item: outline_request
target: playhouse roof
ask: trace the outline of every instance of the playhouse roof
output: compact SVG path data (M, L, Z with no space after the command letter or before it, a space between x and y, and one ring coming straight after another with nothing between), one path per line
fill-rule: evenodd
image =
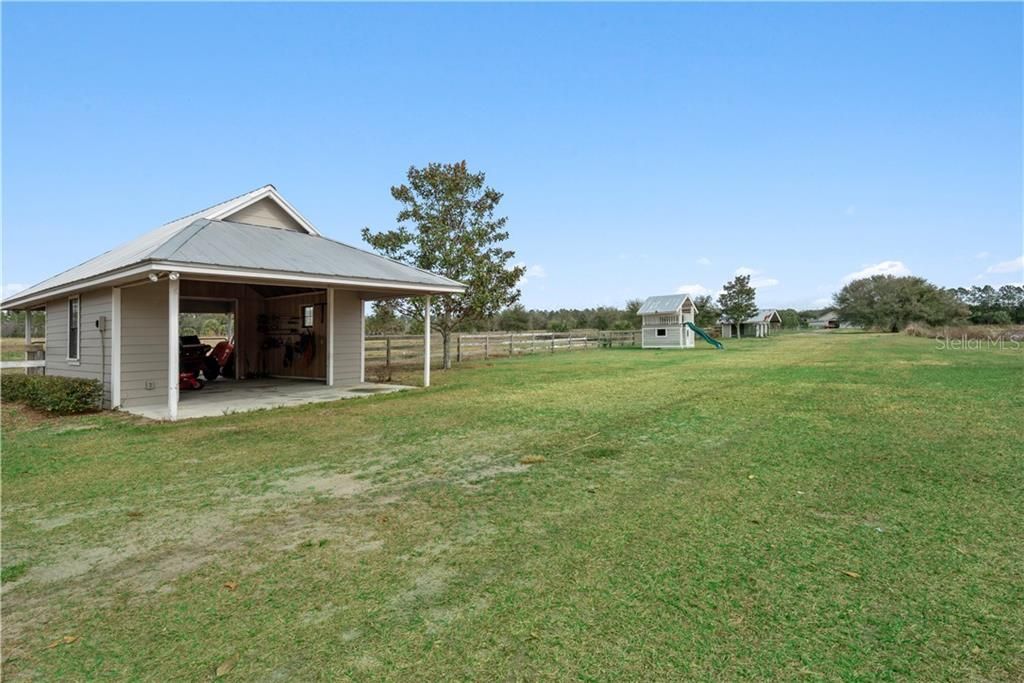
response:
M692 307L693 303L688 294L682 293L678 294L653 296L646 299L638 311L637 315L647 315L663 313L676 313L684 303L689 299Z

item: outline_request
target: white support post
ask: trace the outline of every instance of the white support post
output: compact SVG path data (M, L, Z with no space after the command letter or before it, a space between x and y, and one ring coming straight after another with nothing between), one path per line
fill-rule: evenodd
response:
M25 318L24 344L25 348L25 361L29 361L34 360L34 355L32 347L32 310L24 310ZM26 366L25 374L30 375L37 371Z
M360 311L360 383L365 383L366 351L365 314L365 301L360 297L359 303Z
M328 288L326 291L326 318L327 340L327 386L334 386L334 349L335 331L334 327L335 315L335 289Z
M178 411L179 387L179 343L179 301L180 283L176 277L172 279L168 277L168 418L173 421L177 419Z
M424 360L423 387L430 387L431 337L431 313L430 304L431 298L428 294L424 299Z
M121 327L122 289L115 286L112 290L111 337L111 408L115 410L120 407L121 399Z

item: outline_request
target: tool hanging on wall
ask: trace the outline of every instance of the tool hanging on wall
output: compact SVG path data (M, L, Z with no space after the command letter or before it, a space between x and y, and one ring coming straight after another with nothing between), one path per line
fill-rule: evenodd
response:
M314 333L305 329L300 336L295 349L303 358L307 366L311 365L315 356L316 346Z

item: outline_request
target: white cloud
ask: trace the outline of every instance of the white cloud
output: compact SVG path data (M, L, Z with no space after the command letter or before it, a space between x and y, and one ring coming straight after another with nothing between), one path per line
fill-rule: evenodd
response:
M707 266L711 264L711 260L707 257L701 257L697 259L696 263L699 265L703 266Z
M707 288L699 284L685 284L679 286L676 291L676 293L688 294L692 296L703 296L712 293Z
M990 256L990 252L986 251L982 251L975 254L975 258L978 259L985 259L989 257Z
M765 288L777 286L780 283L778 279L770 277L763 277L761 271L746 266L742 266L733 271L736 276L744 275L751 276L750 285L755 288Z
M1021 272L1024 268L1024 255L1023 255L1015 259L998 263L991 266L986 269L986 273L998 273Z
M6 299L28 288L30 285L19 283L8 283L3 285L2 292L2 298Z
M886 275L901 276L910 275L911 271L902 261L890 260L892 261L883 261L876 264L868 265L858 271L848 274L842 278L843 285L856 280L866 278L876 275Z
M521 267L525 269L525 273L519 282L519 286L525 286L532 280L545 278L547 275L546 271L541 264L528 265L522 262L515 263L516 267Z

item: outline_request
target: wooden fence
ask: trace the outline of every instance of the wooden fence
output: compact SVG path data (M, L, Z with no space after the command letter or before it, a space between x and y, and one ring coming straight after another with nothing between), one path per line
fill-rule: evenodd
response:
M453 364L476 360L484 360L524 355L581 351L602 347L640 346L642 333L638 330L612 331L586 330L573 330L568 332L521 332L457 333L451 336L451 360ZM390 335L386 336L367 336L366 341L366 356L367 379L371 381L390 378L391 370L423 367L423 335ZM431 367L440 367L443 362L443 347L441 335L434 334L431 339Z
M590 329L581 329L567 332L501 332L453 334L451 340L451 359L453 364L465 361L483 360L532 354L580 351L602 347L627 347L641 345L641 334L640 330L606 331ZM423 335L391 335L387 336L367 336L366 341L366 377L371 381L390 376L392 369L409 369L423 367ZM45 365L45 354L41 346L24 347L18 344L18 351L24 350L24 358L4 360L0 367L42 373ZM441 367L443 360L443 348L441 336L436 334L431 339L431 367ZM12 351L16 345L4 343L5 350Z

